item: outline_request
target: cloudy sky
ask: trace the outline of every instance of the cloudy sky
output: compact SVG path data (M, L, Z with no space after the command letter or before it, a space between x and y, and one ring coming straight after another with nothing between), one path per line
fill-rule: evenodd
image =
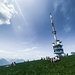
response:
M57 39L62 41L63 47L65 53L69 53L69 54L73 51L75 51L75 18L75 0L0 0L0 58L22 58L26 60L37 59L48 56L53 57L54 55L52 45L53 41L54 43L54 38L52 32L52 28L50 20L50 13L52 13L52 15L54 23L55 29L57 32Z

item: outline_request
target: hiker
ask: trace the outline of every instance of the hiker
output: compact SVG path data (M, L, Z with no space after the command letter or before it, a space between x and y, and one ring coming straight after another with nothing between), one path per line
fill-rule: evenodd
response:
M55 62L57 62L57 57L55 57Z
M13 66L15 66L15 62L13 62Z
M53 62L53 58L51 58L51 64Z
M13 63L9 65L11 66L15 66L15 62L12 62Z
M60 61L59 57L57 55L57 61Z
M59 57L57 55L55 58L55 62L60 61Z
M68 57L68 52L67 55Z
M51 58L46 56L46 59L44 60L49 60Z
M13 61L11 65L10 63L10 66L13 66Z
M55 62L54 58L53 57L53 62Z
M54 58L51 58L51 63L54 62L60 61L59 57L57 55L54 60Z
M53 57L52 59L51 57L51 63L55 62Z
M43 60L42 56L41 59L42 60Z

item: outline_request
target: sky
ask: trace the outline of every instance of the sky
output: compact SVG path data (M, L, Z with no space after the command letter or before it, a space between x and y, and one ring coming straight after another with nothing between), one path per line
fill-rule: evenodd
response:
M52 27L50 17L50 12L52 15L54 24L55 28L55 29L57 33L56 35L58 40L62 41L64 52L64 53L68 53L71 54L71 52L75 51L75 20L74 22L75 18L75 0L0 0L0 58L13 59L15 58L28 60L41 59L39 58L48 56L52 57L55 56L52 46L53 41L54 43L54 38L52 32Z

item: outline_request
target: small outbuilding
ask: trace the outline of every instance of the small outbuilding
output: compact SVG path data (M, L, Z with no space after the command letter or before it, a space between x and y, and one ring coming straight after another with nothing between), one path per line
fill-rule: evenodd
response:
M75 55L75 52L71 52L71 55Z

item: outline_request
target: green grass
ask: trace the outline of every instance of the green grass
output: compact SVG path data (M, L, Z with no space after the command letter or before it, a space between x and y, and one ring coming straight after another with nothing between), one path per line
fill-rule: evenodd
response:
M39 60L35 61L27 62L16 64L16 66L12 67L3 67L5 66L0 67L0 75L75 75L75 55L71 55L73 56L64 57L60 57L61 61L53 63L50 62L50 60Z

